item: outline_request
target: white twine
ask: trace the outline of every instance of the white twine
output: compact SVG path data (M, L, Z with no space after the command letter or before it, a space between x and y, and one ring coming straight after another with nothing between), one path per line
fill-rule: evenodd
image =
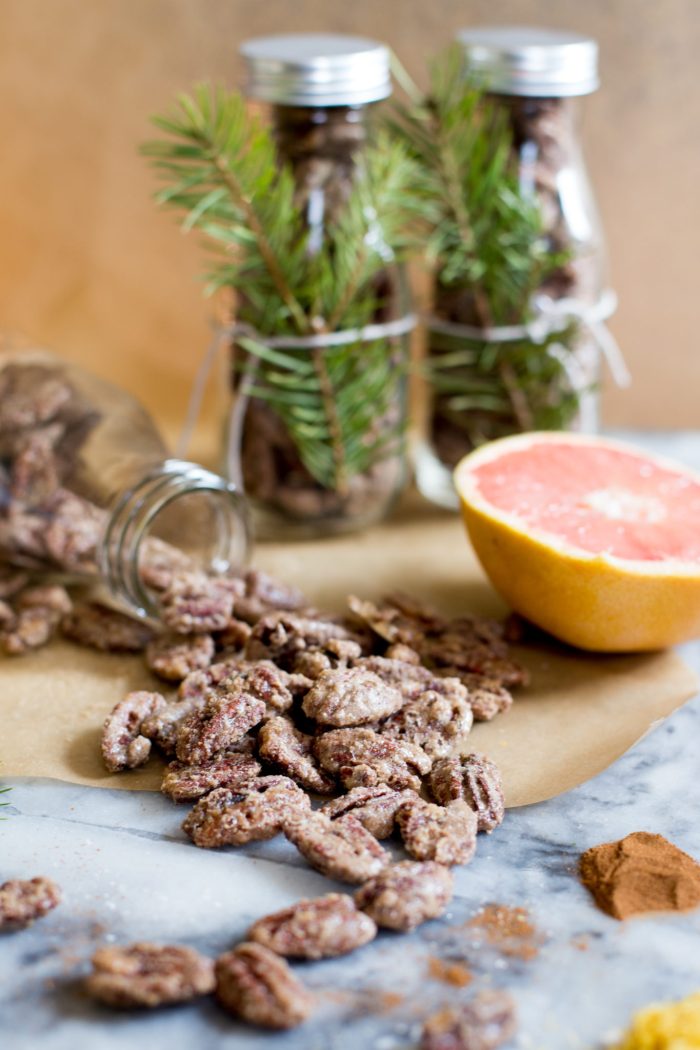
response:
M408 333L415 328L418 320L415 314L409 313L397 319L356 328L340 329L333 332L294 336L266 336L249 325L237 322L217 326L195 376L184 423L176 445L176 457L185 459L201 410L202 402L213 366L221 350L241 336L250 338L271 349L323 349L358 343L372 342L382 338L394 338ZM243 378L229 421L227 441L227 463L229 480L241 485L239 457L237 451L240 447L244 414L249 395L255 376L251 373ZM252 368L257 371L257 361Z
M430 331L488 343L510 342L526 339L540 345L552 334L563 331L572 320L578 321L582 328L588 331L605 359L615 383L620 387L629 387L631 377L619 345L604 323L616 311L617 297L614 291L606 289L595 304L587 304L576 298L565 298L555 299L545 295L538 295L533 301L534 316L528 322L518 325L482 327L443 320L434 316L427 317L426 323Z

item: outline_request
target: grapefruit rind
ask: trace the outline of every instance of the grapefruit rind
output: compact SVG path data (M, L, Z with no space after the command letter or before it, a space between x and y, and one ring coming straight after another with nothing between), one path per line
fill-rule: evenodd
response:
M508 452L544 442L592 444L642 456L664 468L700 480L699 476L660 456L647 456L643 451L627 444L585 435L537 432L500 439L476 450L460 462L453 473L467 531L475 551L492 584L513 609L559 639L580 648L602 652L652 651L700 636L700 564L674 560L642 561L580 550L549 533L525 526L516 516L493 507L480 494L472 476L475 468Z

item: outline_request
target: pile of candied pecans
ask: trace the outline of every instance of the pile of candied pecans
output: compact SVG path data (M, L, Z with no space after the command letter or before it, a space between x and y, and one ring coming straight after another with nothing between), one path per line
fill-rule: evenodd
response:
M253 569L242 576L210 578L200 572L174 573L161 595L166 632L145 642L134 633L132 649L141 639L150 671L179 687L174 700L152 691L134 691L114 707L103 728L102 755L109 771L132 769L146 762L154 745L170 759L161 788L172 801L194 803L182 826L197 847L237 846L283 834L314 868L334 880L359 886L354 895L335 893L296 904L254 923L245 941L212 964L184 948L137 945L98 951L87 986L92 995L119 1006L155 1005L215 991L222 1006L244 1021L272 1028L290 1028L307 1019L314 1003L285 959L320 959L342 955L371 941L380 927L404 932L444 913L452 896L451 866L471 861L479 832L491 833L504 818L504 801L498 770L488 758L464 749L473 720L489 720L512 704L510 689L524 682L524 671L511 659L503 625L467 617L450 620L401 593L377 603L350 598L347 613L333 616L311 608L302 594ZM470 1016L502 1016L503 1039L512 1030L512 1008L487 996L469 1011L444 1012L425 1027L424 1048L438 1047L445 1031L467 1031ZM123 618L106 610L83 606L68 618L68 636L91 645L97 617L102 648L112 637L124 649ZM395 863L381 843L397 830L410 859ZM313 809L310 795L328 798Z
M313 867L331 879L359 886L354 895L333 892L257 920L242 943L212 962L189 947L143 943L99 949L86 982L87 993L112 1006L135 1009L185 1001L214 992L223 1007L245 1022L282 1030L302 1023L314 1009L312 997L285 960L334 958L369 943L381 928L404 932L444 913L452 897L452 866L472 860L479 832L491 833L504 818L504 801L498 770L488 758L464 748L473 720L489 720L512 705L510 689L524 682L526 674L510 656L504 625L468 617L450 620L401 593L375 603L351 597L345 615L325 614L311 607L302 594L259 571L214 578L193 570L169 569L164 547L158 575L164 633L95 603L73 604L62 586L19 586L13 595L15 622L4 632L5 651L20 653L28 647L9 644L24 610L52 610L51 627L78 643L108 651L144 652L149 670L178 689L173 698L148 690L132 692L117 704L104 723L101 753L110 772L136 768L147 762L153 746L169 758L161 790L176 803L194 803L182 826L197 847L238 846L284 834ZM514 1031L512 1002L501 993L482 993L460 1008L443 1010L425 1022L422 1050L499 1045ZM0 926L25 925L59 902L58 890L46 879L0 886ZM397 831L410 858L396 863L381 843ZM325 798L320 808L312 808L310 795ZM487 1029L491 1043L477 1043Z

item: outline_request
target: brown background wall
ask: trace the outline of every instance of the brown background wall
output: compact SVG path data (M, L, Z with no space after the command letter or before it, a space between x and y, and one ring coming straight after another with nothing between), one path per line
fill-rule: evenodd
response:
M157 212L149 200L154 184L135 147L148 133L148 114L165 109L174 93L202 77L238 82L237 42L251 35L290 30L337 30L371 35L391 44L419 80L426 55L444 46L458 27L481 22L531 23L576 29L596 36L601 42L603 90L585 103L587 152L609 237L614 283L622 301L613 325L635 376L631 390L606 392L605 417L607 423L662 426L700 426L700 353L697 348L700 319L697 262L700 233L700 83L697 74L700 45L700 0L311 0L14 0L1 0L0 9L0 327L17 328L138 392L164 423L175 425L186 403L188 385L206 340L208 311L197 282L201 259L196 242L181 238L170 216Z

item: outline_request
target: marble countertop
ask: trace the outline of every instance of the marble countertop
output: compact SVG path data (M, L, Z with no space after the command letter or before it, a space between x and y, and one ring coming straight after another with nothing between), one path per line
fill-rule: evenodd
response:
M97 944L142 940L187 943L213 956L235 944L255 918L300 899L338 889L308 867L281 838L234 851L211 852L194 849L179 828L183 813L159 795L85 788L47 780L14 779L0 828L0 877L50 875L64 888L64 904L25 932L0 936L0 1047L4 1050L121 1050L142 1044L152 1050L279 1047L290 1050L410 1050L417 1045L422 1018L434 1008L487 987L506 987L516 1000L520 1024L515 1046L532 1050L563 1050L599 1047L626 1023L632 1011L652 1000L680 997L700 988L700 912L639 918L621 924L598 911L574 874L578 856L586 847L639 830L659 832L693 855L700 858L700 783L696 743L700 738L700 697L693 699L599 777L556 800L508 812L503 828L491 837L481 836L476 858L468 867L455 870L455 897L447 915L407 936L382 933L374 943L345 958L298 966L305 981L317 994L318 1008L310 1023L291 1033L271 1034L240 1026L209 1001L146 1014L121 1015L92 1005L80 992L80 979ZM524 951L486 943L470 920L489 902L527 909L535 930ZM700 434L633 435L650 446L700 468ZM435 976L435 960L456 961L474 976L470 986L461 989ZM700 641L680 649L687 662L700 673Z

